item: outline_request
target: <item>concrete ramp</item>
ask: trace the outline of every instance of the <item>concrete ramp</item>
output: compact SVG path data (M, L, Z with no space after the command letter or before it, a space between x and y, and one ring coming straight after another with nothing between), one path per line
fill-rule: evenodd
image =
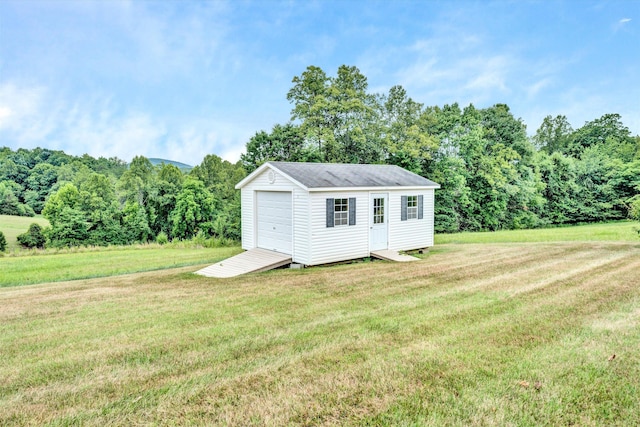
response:
M206 277L227 278L249 273L261 272L277 268L291 263L292 259L291 255L284 254L277 252L259 248L255 248L247 251L204 268L195 273Z
M372 251L370 255L376 258L391 261L400 262L404 262L417 261L420 259L409 255L401 254L400 255L397 251L385 249L386 250L382 250Z

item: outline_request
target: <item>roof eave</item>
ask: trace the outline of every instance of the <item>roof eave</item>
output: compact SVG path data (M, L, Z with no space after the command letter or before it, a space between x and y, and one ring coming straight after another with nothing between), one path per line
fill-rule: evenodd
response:
M235 189L240 189L246 185L247 183L251 181L265 169L269 167L269 165L267 161L266 163L264 163L251 173L235 185Z
M309 188L308 191L311 192L354 191L381 191L404 190L414 190L435 189L439 189L440 185L436 184L436 185L405 186L389 186L367 187L325 187Z
M263 164L237 184L236 183L235 189L240 189L246 185L250 182L257 176L262 173L265 169L269 168L276 171L281 174L293 183L297 185L303 189L309 191L307 187L268 161Z

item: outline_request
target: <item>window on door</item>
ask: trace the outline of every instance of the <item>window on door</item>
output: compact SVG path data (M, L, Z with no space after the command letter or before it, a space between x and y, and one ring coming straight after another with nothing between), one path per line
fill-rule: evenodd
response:
M382 224L385 222L384 213L384 204L385 198L374 198L373 203L373 223L376 224Z

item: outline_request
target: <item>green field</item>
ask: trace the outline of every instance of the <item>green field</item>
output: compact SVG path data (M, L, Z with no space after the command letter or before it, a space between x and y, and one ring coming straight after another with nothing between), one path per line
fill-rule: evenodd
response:
M7 252L17 249L19 245L16 239L18 235L26 232L30 224L37 223L44 227L49 225L49 223L45 218L39 217L25 217L5 215L0 215L0 229L4 234L7 241Z
M471 232L448 234L436 234L435 239L435 244L460 243L508 243L541 242L584 241L626 241L631 242L638 241L639 236L637 232L640 227L639 222L621 221L619 222L593 224L568 227L558 227L539 229L509 230L490 232Z
M242 250L238 247L232 247L212 249L152 245L148 246L142 245L127 247L82 249L51 253L0 258L0 265L2 272L0 279L0 287L4 287L49 282L111 276L129 273L148 271L207 263L211 264L234 255Z
M415 263L368 262L300 270L280 270L228 279L209 279L191 274L198 266L117 276L0 289L0 425L434 425L583 425L640 425L640 240L613 242L608 240L549 242L543 234L524 243L442 244ZM212 259L222 257L226 249L208 249ZM97 260L109 252L85 253ZM135 260L145 250L128 255Z
M0 229L4 232L8 242L13 242L13 247L10 251L11 256L0 257L0 288L13 286L111 276L139 272L180 267L214 262L235 255L242 250L238 247L219 248L214 250L187 244L173 244L162 246L154 244L148 245L135 245L123 247L95 248L76 248L57 250L35 251L19 250L15 237L26 231L31 223L37 222L44 226L49 224L45 219L0 215Z

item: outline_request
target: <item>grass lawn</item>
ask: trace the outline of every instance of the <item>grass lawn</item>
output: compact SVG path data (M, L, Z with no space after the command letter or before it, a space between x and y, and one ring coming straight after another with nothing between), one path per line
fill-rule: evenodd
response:
M193 267L102 278L0 289L0 425L434 425L582 425L640 425L640 242L570 242L440 245L418 263L371 262L296 270L281 270L229 279L208 279L191 274Z
M58 281L110 276L128 273L147 271L207 263L213 263L241 252L241 247L228 247L211 249L205 248L185 248L153 245L149 246L140 246L70 250L59 253L52 253L0 258L0 267L2 271L0 278L0 287L4 287Z
M435 239L435 244L460 243L501 243L583 241L619 241L638 242L640 237L637 231L640 227L640 223L628 221L572 226L522 230L509 230L490 232L469 232L449 234L436 234Z
M0 215L0 229L4 234L7 241L7 253L19 247L17 240L17 236L27 231L31 223L37 223L43 227L48 226L49 222L44 218L39 216L35 217L25 217L6 215Z

